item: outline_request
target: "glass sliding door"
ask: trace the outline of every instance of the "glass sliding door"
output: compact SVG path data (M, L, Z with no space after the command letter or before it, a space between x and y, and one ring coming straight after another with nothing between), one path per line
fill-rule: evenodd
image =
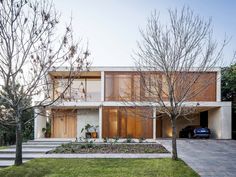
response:
M129 137L134 138L152 138L153 125L152 127L153 120L151 116L151 110L149 110L138 108L133 108L113 107L105 107L107 108L103 108L103 137L107 137L112 138L116 137L125 138Z

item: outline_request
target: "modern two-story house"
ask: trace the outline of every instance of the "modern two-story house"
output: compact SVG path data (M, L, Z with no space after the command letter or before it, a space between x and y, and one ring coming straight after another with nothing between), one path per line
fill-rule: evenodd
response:
M42 116L45 114L39 114L35 119L35 139L44 138L42 128L46 128L46 122L50 122L51 130L51 138L79 138L85 136L85 131L80 131L88 124L97 127L98 139L119 137L120 138L128 138L126 137L151 139L172 137L171 125L170 121L165 114L159 114L155 107L148 105L143 101L139 99L143 92L142 87L135 86L140 83L140 77L133 67L92 67L87 71L82 72L78 78L74 78L72 83L62 98L61 98L54 104L42 110L36 109L35 113L48 112L48 117ZM183 118L177 119L177 133L183 128L189 125L200 125L210 128L212 133L211 138L222 139L231 139L231 102L221 102L221 97L220 68L216 68L208 72L201 73L201 79L207 79L209 75L212 79L211 84L193 99L186 102L186 106L198 105L195 113L191 115L191 119L185 119ZM49 76L54 84L52 90L53 98L59 95L63 86L67 72L62 68L58 70L49 72Z

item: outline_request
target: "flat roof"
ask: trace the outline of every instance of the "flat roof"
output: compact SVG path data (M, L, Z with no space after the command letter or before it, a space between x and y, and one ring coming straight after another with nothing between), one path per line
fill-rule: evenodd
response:
M94 72L99 71L137 71L137 68L133 66L91 66L90 68L89 66L89 71L96 71ZM60 68L52 69L51 72L60 71L69 71L69 67L58 67ZM221 68L219 67L213 67L215 68L211 68L207 71L210 72L216 72L221 71ZM198 71L199 68L195 67L194 69L194 67L190 70L193 71ZM147 69L143 68L142 71L149 71L151 70ZM85 67L82 71L88 71Z

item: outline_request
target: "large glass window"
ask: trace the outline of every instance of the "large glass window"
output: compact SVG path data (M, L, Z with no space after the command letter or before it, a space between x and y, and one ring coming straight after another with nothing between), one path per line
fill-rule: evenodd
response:
M152 138L153 119L152 118L152 110L147 108L136 108L110 107L105 107L107 108L103 108L103 124L102 122L103 127L102 129L103 137L107 137L112 138L116 137L125 138L129 137L134 138Z
M106 74L105 79L105 100L107 101L111 101L116 100L113 91L114 93L114 80L113 75L109 74Z
M156 74L148 73L144 75L140 76L141 75L135 72L129 72L125 73L117 72L113 73L108 71L105 75L105 100L108 101L141 101L153 99L157 98L161 85L161 77L159 73Z
M62 96L60 97L64 100L73 101L100 101L101 99L101 83L100 79L94 78L81 78L79 79L73 79L72 81L68 81L68 79L55 79L54 82L54 99L58 98L61 94ZM72 82L69 87L68 86L69 82ZM66 86L67 87L69 88L66 89Z
M105 72L105 100L108 101L158 101L160 98L165 101L169 99L169 87L167 82L167 78L159 72L146 72L141 75L136 72ZM199 73L189 72L187 73L173 75L171 83L175 83L174 91L175 99L178 100L186 99L188 101L216 101L216 73L212 73L208 72L204 73ZM188 93L186 96L186 92Z
M70 90L71 92L70 88L67 88L67 87L69 83L68 79L55 79L54 82L54 98L56 98L60 97L65 100L69 100L70 98Z
M131 85L132 79L132 75L119 75L116 79L116 83L118 84L116 88L117 88L117 92L118 92L117 94L119 95L120 99L129 100L131 100L131 89L132 91Z
M105 100L108 101L128 101L136 99L139 97L138 92L140 92L140 86L139 77L136 75L132 73L107 73L105 76Z
M85 101L86 97L86 84L85 79L77 79L73 80L73 81L71 85L71 99L77 101Z
M87 101L100 101L101 99L100 100L101 96L101 84L100 80L96 79L87 79L86 82L87 84L86 89L86 93Z

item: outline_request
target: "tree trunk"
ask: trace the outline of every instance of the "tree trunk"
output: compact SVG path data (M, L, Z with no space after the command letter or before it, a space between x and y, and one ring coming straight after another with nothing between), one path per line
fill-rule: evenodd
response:
M172 159L174 160L178 160L177 151L176 135L176 121L175 117L170 118L173 120L171 120L172 126Z
M15 161L15 165L21 165L22 163L22 126L20 121L19 121L16 126L16 152Z

